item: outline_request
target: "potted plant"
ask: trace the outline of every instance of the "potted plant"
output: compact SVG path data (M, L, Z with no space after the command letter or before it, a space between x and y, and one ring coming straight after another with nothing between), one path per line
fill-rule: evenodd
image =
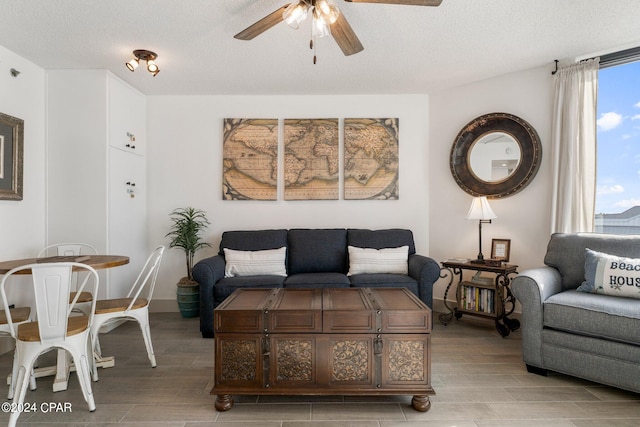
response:
M190 207L176 209L169 215L172 222L171 231L164 237L171 237L169 248L180 248L184 251L186 259L187 276L181 278L177 285L177 299L179 308L183 317L195 317L199 315L199 286L197 282L193 280L192 271L195 252L204 247L210 246L210 244L202 241L201 234L210 223L208 220L204 211Z

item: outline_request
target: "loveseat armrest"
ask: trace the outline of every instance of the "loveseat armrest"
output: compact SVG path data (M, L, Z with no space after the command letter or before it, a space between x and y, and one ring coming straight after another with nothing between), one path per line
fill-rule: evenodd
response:
M418 296L429 308L433 309L433 286L440 274L440 268L437 262L432 258L417 254L409 255L408 264L408 275L414 279L418 285Z
M526 270L516 276L511 283L511 290L515 297L520 301L522 308L523 359L526 364L540 368L544 368L542 357L542 333L544 322L544 303L549 297L562 291L562 279L558 270L548 266L545 266Z
M214 291L216 282L224 277L225 269L225 262L224 257L220 255L215 256L203 259L194 265L192 273L194 280L199 283L200 301L200 330L204 338L209 338L213 337L213 311L216 305Z

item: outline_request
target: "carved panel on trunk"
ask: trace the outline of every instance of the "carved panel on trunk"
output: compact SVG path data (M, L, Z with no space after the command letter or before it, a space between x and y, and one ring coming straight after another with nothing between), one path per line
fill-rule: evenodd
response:
M312 340L303 340L293 339L289 340L279 339L277 342L276 355L277 377L277 381L312 381L313 377L313 344Z
M389 379L392 381L425 381L424 360L425 351L424 346L424 341L420 340L388 340L389 350Z
M369 381L370 370L369 365L369 340L340 340L338 341L333 341L331 350L332 358L332 381Z
M222 381L255 381L257 372L256 355L256 344L255 340L242 340L228 339L220 341L222 348L221 352L224 356L221 361L221 377Z

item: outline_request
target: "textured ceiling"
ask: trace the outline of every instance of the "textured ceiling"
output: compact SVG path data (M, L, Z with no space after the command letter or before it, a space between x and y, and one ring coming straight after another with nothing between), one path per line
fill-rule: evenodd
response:
M310 94L427 93L511 72L548 64L551 70L554 59L577 57L640 45L640 0L444 0L440 7L397 6L336 1L364 45L365 51L346 58L331 37L317 41L318 64L313 65L308 22L296 31L281 23L251 41L235 40L233 35L285 4L289 0L0 0L0 45L44 68L93 68L108 69L148 95L245 94ZM141 68L133 74L124 67L133 49L153 49L159 56L160 75L153 77Z

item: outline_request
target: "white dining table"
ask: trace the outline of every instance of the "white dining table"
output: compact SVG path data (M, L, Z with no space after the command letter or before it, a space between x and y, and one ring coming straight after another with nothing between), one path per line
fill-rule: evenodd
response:
M58 349L57 363L53 366L39 367L34 369L34 375L36 378L48 376L55 376L53 384L53 392L62 391L67 389L69 375L75 368L68 353L62 349ZM118 255L91 255L87 256L78 257L79 262L90 266L97 270L111 268L129 264L129 257ZM74 261L68 257L48 257L47 259L39 258L26 258L0 262L0 275L5 274L14 268L26 265L45 261L50 262L63 262ZM115 361L114 357L104 357L98 354L94 350L94 355L96 362L96 366L103 368L107 368L115 366ZM30 274L30 270L24 270L19 274ZM11 379L11 373L7 379L7 384L10 385Z

